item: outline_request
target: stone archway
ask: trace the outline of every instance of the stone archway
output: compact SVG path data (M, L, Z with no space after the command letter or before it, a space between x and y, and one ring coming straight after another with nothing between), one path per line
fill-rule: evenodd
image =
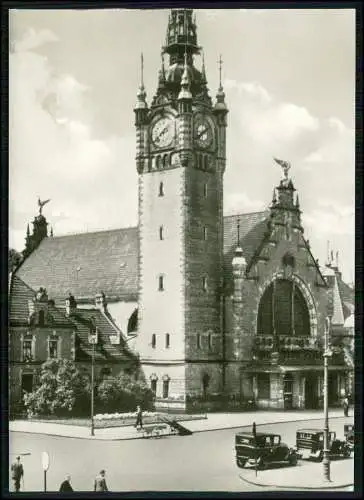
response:
M316 338L317 334L317 312L314 300L305 282L295 274L288 275L282 271L272 276L260 289L261 293L259 298L256 319L256 331L257 335L272 335L274 324L279 335L298 336Z

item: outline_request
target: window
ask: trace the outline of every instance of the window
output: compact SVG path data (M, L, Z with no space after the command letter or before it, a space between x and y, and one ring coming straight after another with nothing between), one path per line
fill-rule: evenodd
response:
M168 398L169 392L169 379L165 379L164 381L163 379L163 398Z
M156 158L156 168L158 171L161 167L161 158L162 157L158 156Z
M208 334L208 346L209 350L212 350L212 334Z
M28 362L33 360L33 354L32 343L33 345L32 337L27 337L23 339L22 348L23 357L23 361Z
M40 310L38 314L38 325L40 326L44 326L45 322L45 314L43 310Z
M202 288L205 293L207 290L207 279L208 278L204 277L202 279Z
M206 373L205 372L202 378L202 385L203 395L206 399L207 396L207 393L209 385L210 379L209 375Z
M207 229L206 225L203 229L203 237L206 242L207 239Z
M164 239L163 230L163 226L160 226L159 229L159 236L160 240L163 240Z
M166 168L168 167L168 155L164 155L163 158L163 167Z
M22 394L32 392L33 388L33 374L29 373L26 373L21 375L21 388Z
M152 348L155 348L156 346L156 334L152 334Z
M207 198L207 183L204 183L203 192L204 197Z
M196 336L197 345L197 349L200 349L201 347L201 336L202 335L198 334Z
M168 348L170 347L170 335L171 334L167 333L165 339L165 347Z
M54 338L50 338L49 341L48 345L49 349L49 358L54 359L56 359L58 356L58 338L56 337Z
M157 388L157 381L156 379L152 379L151 382L151 391L153 392L154 396L156 396Z
M158 290L160 291L164 291L164 276L160 275L158 279Z
M270 399L270 374L268 373L260 373L262 374L258 374L257 381L258 394L258 398L263 399Z

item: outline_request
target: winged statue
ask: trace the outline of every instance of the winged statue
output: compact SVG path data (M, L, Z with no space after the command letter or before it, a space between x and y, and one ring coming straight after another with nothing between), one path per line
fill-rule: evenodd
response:
M43 200L45 201L40 200L39 196L38 198L39 213L40 215L42 214L42 210L45 204L46 205L49 201L50 203L51 199Z
M288 172L291 167L291 163L290 163L286 161L275 158L273 158L276 163L282 167L285 179L289 178L288 177Z

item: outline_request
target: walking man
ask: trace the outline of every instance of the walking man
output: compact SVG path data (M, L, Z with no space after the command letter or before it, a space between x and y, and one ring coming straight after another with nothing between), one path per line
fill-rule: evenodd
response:
M95 492L104 491L108 491L108 489L106 483L105 474L105 470L101 470L99 475L95 478L94 485L94 490Z
M71 478L70 475L66 475L65 479L61 484L59 490L59 492L72 492L74 491L70 483L71 482Z
M343 402L344 416L347 417L348 415L349 407L349 403L348 398L346 395Z
M142 421L142 411L141 406L138 405L137 408L137 417L135 425L135 426L137 429L139 425L141 430L143 426Z
M16 461L11 466L12 478L15 492L19 492L20 490L20 486L21 480L24 480L24 471L23 466L20 461L20 456L17 456Z

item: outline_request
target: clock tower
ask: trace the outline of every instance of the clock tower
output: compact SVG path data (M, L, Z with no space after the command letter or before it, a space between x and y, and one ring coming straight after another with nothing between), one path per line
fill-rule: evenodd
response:
M162 48L162 58L156 93L148 107L143 80L143 61L141 82L134 111L137 141L136 164L139 177L139 267L138 350L146 379L156 394L156 407L173 406L177 409L186 409L195 397L223 392L223 346L221 290L222 286L223 226L223 177L226 160L226 118L228 112L221 83L221 63L220 68L220 84L214 105L209 95L202 51L197 42L196 23L191 9L172 9L169 17L165 44ZM195 66L196 56L201 56L200 69Z

